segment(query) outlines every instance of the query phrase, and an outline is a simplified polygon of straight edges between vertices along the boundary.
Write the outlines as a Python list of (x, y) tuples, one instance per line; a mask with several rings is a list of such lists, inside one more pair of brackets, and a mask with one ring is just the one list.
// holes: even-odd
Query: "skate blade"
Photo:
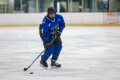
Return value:
[(52, 66), (49, 68), (54, 69), (61, 69), (61, 67)]
[(45, 69), (48, 69), (48, 67), (44, 67), (42, 64), (38, 65)]

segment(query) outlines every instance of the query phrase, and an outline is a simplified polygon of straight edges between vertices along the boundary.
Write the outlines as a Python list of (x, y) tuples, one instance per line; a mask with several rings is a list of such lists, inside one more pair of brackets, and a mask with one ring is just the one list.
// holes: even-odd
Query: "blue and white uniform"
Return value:
[[(55, 16), (54, 20), (50, 20), (47, 16), (43, 19), (42, 24), (41, 31), (42, 29), (42, 34), (44, 41), (46, 41), (50, 42), (49, 38), (51, 37), (49, 36), (54, 36), (54, 35), (58, 29), (59, 30), (62, 32), (65, 27), (65, 23), (63, 17), (61, 15), (57, 14), (55, 14)], [(60, 44), (55, 44), (60, 41), (61, 41), (60, 36), (59, 38), (55, 38), (57, 39), (53, 42), (54, 46), (52, 46), (47, 50), (45, 51), (43, 56), (42, 59), (42, 60), (47, 61), (47, 59), (51, 56), (49, 55), (53, 54), (52, 57), (53, 60), (57, 60), (62, 48), (62, 43)]]
[(61, 15), (57, 14), (56, 13), (54, 21), (49, 19), (47, 16), (43, 19), (42, 24), (42, 34), (44, 37), (44, 41), (49, 41), (49, 35), (52, 36), (54, 36), (54, 34), (58, 29), (62, 31), (63, 31), (64, 27), (65, 27), (65, 23), (63, 17)]

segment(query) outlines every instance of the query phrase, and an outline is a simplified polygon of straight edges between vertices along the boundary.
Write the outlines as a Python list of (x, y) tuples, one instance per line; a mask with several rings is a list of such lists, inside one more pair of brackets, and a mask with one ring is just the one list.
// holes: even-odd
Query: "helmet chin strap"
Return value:
[(49, 15), (46, 16), (51, 20), (54, 20), (55, 18), (56, 17), (51, 17), (53, 18), (49, 17)]

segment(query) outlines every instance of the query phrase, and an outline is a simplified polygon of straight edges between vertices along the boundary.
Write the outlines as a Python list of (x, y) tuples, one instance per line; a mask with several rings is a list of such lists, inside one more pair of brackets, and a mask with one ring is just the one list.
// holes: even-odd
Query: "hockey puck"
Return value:
[(33, 72), (30, 72), (30, 74), (33, 74)]

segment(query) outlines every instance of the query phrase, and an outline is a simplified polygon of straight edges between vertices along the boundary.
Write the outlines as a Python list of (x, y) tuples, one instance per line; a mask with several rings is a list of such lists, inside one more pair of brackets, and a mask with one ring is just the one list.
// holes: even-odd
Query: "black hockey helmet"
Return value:
[(47, 11), (47, 15), (49, 19), (54, 20), (55, 17), (51, 18), (49, 16), (50, 13), (55, 13), (56, 15), (56, 12), (54, 8), (53, 7), (49, 7)]
[(53, 7), (49, 7), (47, 11), (49, 15), (51, 13), (56, 13), (56, 12)]

